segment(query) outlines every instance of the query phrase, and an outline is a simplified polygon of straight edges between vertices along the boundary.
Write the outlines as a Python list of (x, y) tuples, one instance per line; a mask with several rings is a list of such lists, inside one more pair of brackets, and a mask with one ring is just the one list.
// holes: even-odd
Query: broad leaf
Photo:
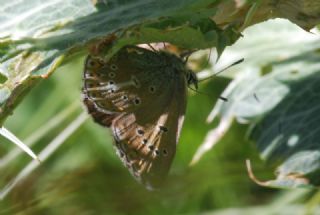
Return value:
[[(244, 37), (224, 53), (221, 59), (222, 63), (226, 57), (229, 62), (240, 57), (245, 57), (245, 62), (233, 68), (233, 70), (241, 71), (237, 74), (231, 72), (227, 75), (236, 77), (221, 96), (228, 97), (228, 102), (219, 101), (208, 119), (212, 121), (218, 114), (221, 118), (221, 123), (227, 129), (234, 117), (241, 123), (250, 123), (252, 126), (250, 138), (256, 143), (263, 159), (267, 160), (269, 164), (278, 165), (277, 172), (277, 180), (262, 183), (267, 186), (280, 187), (292, 187), (310, 185), (319, 185), (318, 175), (320, 168), (319, 152), (320, 146), (318, 133), (320, 121), (319, 95), (320, 71), (320, 36), (308, 33), (285, 21), (278, 20), (277, 22), (269, 22), (250, 28), (244, 33)], [(211, 146), (215, 139), (209, 139), (202, 148)], [(219, 133), (225, 133), (225, 129)], [(271, 41), (266, 43), (260, 41)]]
[(97, 1), (96, 5), (92, 5), (94, 1), (73, 0), (69, 1), (55, 0), (48, 1), (40, 0), (31, 2), (26, 0), (20, 1), (16, 0), (10, 1), (0, 0), (1, 7), (0, 12), (0, 69), (2, 83), (0, 87), (1, 102), (0, 125), (27, 92), (42, 78), (46, 78), (60, 65), (68, 61), (70, 56), (75, 56), (88, 51), (87, 46), (112, 33), (116, 33), (118, 38), (112, 50), (108, 52), (110, 56), (126, 44), (157, 42), (170, 42), (183, 48), (196, 49), (212, 47), (218, 47), (220, 54), (226, 46), (231, 44), (240, 36), (232, 27), (222, 30), (217, 27), (210, 18), (216, 11), (215, 4), (219, 2), (215, 0), (203, 0), (195, 2), (191, 0), (165, 1), (148, 0), (126, 1)]

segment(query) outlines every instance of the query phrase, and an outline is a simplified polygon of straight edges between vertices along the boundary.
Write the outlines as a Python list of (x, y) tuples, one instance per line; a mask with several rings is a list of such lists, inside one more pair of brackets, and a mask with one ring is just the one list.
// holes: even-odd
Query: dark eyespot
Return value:
[(169, 129), (163, 126), (159, 126), (160, 131), (167, 132), (168, 130)]
[(116, 90), (112, 89), (111, 88), (110, 93), (114, 93), (115, 91)]
[(155, 153), (157, 156), (160, 154), (160, 151), (157, 149), (156, 148)]
[(117, 75), (113, 72), (109, 72), (111, 73), (108, 73), (108, 76), (111, 78), (113, 78)]
[(155, 87), (154, 86), (150, 86), (149, 89), (150, 92), (153, 93), (155, 92)]
[(91, 67), (95, 67), (97, 64), (97, 62), (91, 59), (88, 60), (88, 65)]
[(149, 145), (148, 147), (150, 151), (154, 150), (154, 146), (153, 145)]
[(141, 136), (144, 134), (144, 131), (141, 129), (137, 129), (137, 133), (140, 137)]
[(124, 100), (128, 100), (128, 97), (125, 95), (124, 94), (121, 98)]
[(134, 104), (137, 105), (139, 105), (141, 102), (140, 98), (135, 98), (134, 100)]
[(142, 142), (142, 144), (145, 144), (149, 141), (147, 139), (143, 139)]
[(165, 157), (168, 153), (166, 149), (164, 149), (163, 152), (163, 153)]
[(109, 85), (113, 85), (114, 83), (114, 81), (109, 81), (108, 83)]
[(113, 64), (110, 65), (111, 70), (117, 70), (118, 69), (117, 65)]

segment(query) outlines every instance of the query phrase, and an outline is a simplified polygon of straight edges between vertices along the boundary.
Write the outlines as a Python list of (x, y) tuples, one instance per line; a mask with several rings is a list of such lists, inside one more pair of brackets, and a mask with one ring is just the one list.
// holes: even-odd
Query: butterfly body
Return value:
[(85, 63), (83, 94), (85, 105), (95, 121), (102, 125), (110, 127), (115, 140), (115, 147), (119, 156), (125, 165), (129, 169), (133, 176), (148, 188), (158, 187), (163, 181), (168, 172), (174, 157), (183, 121), (186, 108), (187, 88), (189, 84), (198, 84), (195, 74), (187, 68), (184, 61), (175, 55), (162, 51), (153, 51), (135, 46), (126, 46), (114, 55), (110, 60), (106, 61), (99, 57), (89, 55)]

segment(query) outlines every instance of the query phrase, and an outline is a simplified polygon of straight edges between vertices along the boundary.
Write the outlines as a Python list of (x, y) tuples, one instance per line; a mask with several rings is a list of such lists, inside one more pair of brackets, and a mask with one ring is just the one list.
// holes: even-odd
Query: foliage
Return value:
[[(2, 157), (0, 164), (2, 175), (0, 182), (5, 191), (11, 190), (12, 179), (16, 179), (14, 188), (1, 203), (0, 214), (20, 213), (25, 214), (207, 214), (284, 214), (300, 214), (318, 209), (319, 193), (310, 189), (282, 191), (259, 186), (250, 180), (246, 170), (245, 161), (248, 157), (253, 165), (253, 171), (257, 178), (269, 179), (277, 169), (276, 179), (264, 182), (256, 180), (262, 186), (292, 188), (299, 186), (319, 186), (319, 165), (318, 122), (318, 74), (320, 70), (319, 47), (319, 35), (307, 33), (287, 21), (279, 20), (256, 25), (247, 29), (238, 41), (240, 24), (233, 23), (223, 28), (209, 18), (214, 16), (221, 1), (214, 0), (138, 1), (113, 0), (109, 1), (92, 1), (69, 0), (8, 1), (0, 0), (0, 71), (1, 75), (0, 96), (0, 122), (31, 146), (44, 162), (40, 165), (32, 161), (26, 166), (29, 160), (3, 138), (0, 150)], [(148, 192), (133, 180), (116, 156), (112, 147), (112, 140), (107, 129), (96, 125), (83, 114), (80, 95), (83, 61), (89, 46), (114, 31), (119, 38), (109, 54), (115, 53), (122, 45), (166, 41), (187, 49), (202, 49), (216, 47), (217, 55), (211, 57), (210, 65), (197, 73), (200, 78), (205, 78), (240, 58), (245, 58), (245, 62), (233, 67), (216, 78), (201, 82), (199, 91), (209, 95), (190, 92), (185, 122), (175, 161), (166, 186), (158, 192)], [(207, 59), (207, 53), (198, 52), (191, 56), (190, 63), (200, 64), (203, 57)], [(220, 94), (228, 98), (227, 102), (217, 100)], [(258, 1), (247, 1), (246, 4), (256, 6)], [(258, 157), (266, 161), (266, 166)]]

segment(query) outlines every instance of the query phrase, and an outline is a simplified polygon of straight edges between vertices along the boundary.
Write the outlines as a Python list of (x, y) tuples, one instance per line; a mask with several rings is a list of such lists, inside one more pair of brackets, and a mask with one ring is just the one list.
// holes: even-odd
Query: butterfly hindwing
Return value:
[[(147, 187), (150, 188), (154, 188), (159, 186), (168, 172), (174, 157), (176, 151), (176, 147), (183, 122), (186, 105), (186, 88), (184, 85), (185, 80), (181, 79), (170, 94), (168, 100), (168, 106), (159, 107), (157, 108), (162, 109), (161, 114), (153, 114), (152, 110), (138, 111), (131, 113), (124, 113), (115, 118), (111, 127), (115, 138), (116, 146), (119, 155), (126, 167), (131, 171), (132, 175)], [(151, 121), (143, 119), (147, 117), (154, 120)]]

